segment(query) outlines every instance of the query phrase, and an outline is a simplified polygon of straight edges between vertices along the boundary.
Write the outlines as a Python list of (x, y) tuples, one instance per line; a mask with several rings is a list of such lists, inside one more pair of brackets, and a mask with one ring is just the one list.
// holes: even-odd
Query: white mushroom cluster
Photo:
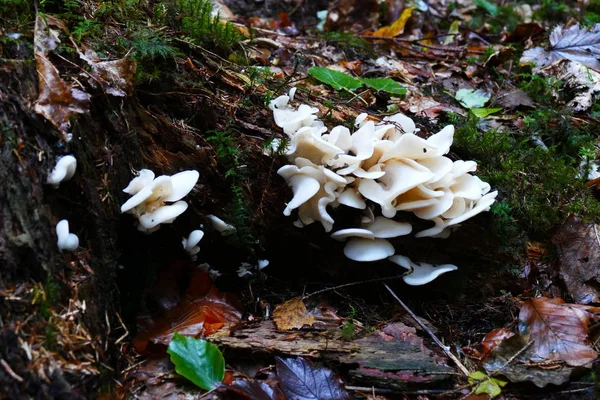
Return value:
[[(354, 133), (343, 125), (329, 129), (316, 116), (318, 109), (303, 104), (296, 108), (290, 105), (294, 95), (293, 88), (289, 95), (279, 96), (270, 103), (275, 122), (290, 139), (285, 154), (291, 164), (282, 167), (278, 172), (293, 190), (293, 196), (284, 211), (284, 215), (291, 215), (292, 210), (298, 209), (297, 227), (320, 222), (328, 233), (333, 230), (334, 220), (327, 210), (342, 205), (363, 211), (363, 225), (358, 228), (340, 230), (331, 234), (335, 240), (349, 240), (344, 250), (346, 256), (357, 261), (372, 261), (384, 259), (394, 254), (394, 249), (387, 239), (409, 234), (412, 230), (410, 223), (392, 220), (399, 211), (411, 212), (418, 217), (432, 222), (432, 227), (417, 233), (415, 237), (443, 237), (449, 234), (449, 228), (489, 208), (495, 200), (497, 192), (490, 192), (490, 185), (471, 174), (478, 167), (474, 161), (452, 160), (446, 156), (453, 141), (454, 127), (450, 125), (425, 139), (417, 135), (418, 131), (413, 121), (403, 114), (389, 116), (379, 123), (367, 119), (367, 113), (357, 116)], [(381, 215), (375, 217), (372, 211), (376, 208), (381, 210)]]
[(192, 190), (199, 178), (199, 173), (194, 170), (184, 171), (171, 176), (164, 175), (157, 178), (151, 170), (141, 169), (138, 174), (123, 191), (133, 196), (121, 206), (121, 212), (133, 214), (138, 220), (138, 230), (147, 233), (151, 233), (159, 229), (161, 224), (171, 223), (188, 208), (188, 204), (181, 200)]

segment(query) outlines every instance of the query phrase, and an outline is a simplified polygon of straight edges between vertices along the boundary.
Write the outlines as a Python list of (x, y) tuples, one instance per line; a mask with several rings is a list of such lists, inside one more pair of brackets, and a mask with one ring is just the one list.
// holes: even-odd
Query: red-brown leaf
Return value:
[(532, 347), (535, 351), (536, 355), (542, 359), (558, 361), (563, 361), (572, 366), (582, 366), (590, 363), (596, 359), (598, 354), (590, 345), (588, 340), (590, 313), (600, 311), (600, 307), (585, 306), (565, 303), (562, 299), (552, 299), (541, 297), (527, 301), (522, 304), (519, 317), (521, 333), (529, 335), (529, 340), (534, 341)]

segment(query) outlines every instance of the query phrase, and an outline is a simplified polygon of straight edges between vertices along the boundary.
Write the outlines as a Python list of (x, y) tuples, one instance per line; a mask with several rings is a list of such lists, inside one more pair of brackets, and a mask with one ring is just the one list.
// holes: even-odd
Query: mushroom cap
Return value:
[(375, 238), (393, 238), (410, 234), (412, 230), (411, 224), (404, 222), (400, 222), (381, 216), (379, 216), (374, 219), (375, 220), (364, 227), (371, 232)]
[(291, 211), (299, 207), (310, 199), (316, 194), (317, 194), (321, 186), (320, 182), (315, 177), (303, 174), (300, 173), (300, 169), (294, 165), (287, 165), (280, 168), (277, 173), (286, 179), (287, 183), (292, 189), (294, 196), (288, 203), (283, 213), (287, 216), (291, 215)]
[(191, 232), (186, 240), (186, 244), (184, 246), (186, 249), (191, 248), (197, 245), (203, 237), (205, 233), (201, 230), (195, 230)]
[(446, 228), (446, 224), (443, 219), (438, 217), (431, 220), (436, 224), (432, 227), (428, 229), (426, 229), (415, 234), (416, 239), (417, 238), (426, 237), (433, 237), (440, 234)]
[(226, 236), (232, 234), (236, 232), (236, 228), (233, 226), (227, 223), (218, 217), (212, 214), (206, 216), (211, 222), (213, 228), (219, 232), (224, 236)]
[(335, 240), (339, 241), (343, 241), (351, 237), (358, 237), (362, 238), (371, 239), (371, 240), (375, 238), (374, 234), (370, 230), (357, 228), (351, 228), (347, 229), (343, 229), (335, 232), (330, 235)]
[(129, 211), (133, 209), (139, 205), (143, 203), (152, 196), (153, 192), (151, 186), (146, 186), (125, 202), (121, 207), (121, 212), (124, 213)]
[(344, 253), (346, 257), (352, 260), (362, 262), (370, 262), (384, 259), (394, 254), (394, 248), (388, 240), (381, 239), (351, 238), (344, 248)]
[(166, 223), (172, 223), (174, 219), (180, 215), (185, 212), (188, 207), (187, 203), (183, 201), (179, 201), (171, 205), (166, 205), (159, 207), (155, 210), (149, 213), (142, 214), (139, 218), (140, 225), (145, 229), (151, 229), (156, 227), (161, 224)]
[(195, 170), (186, 170), (188, 171), (183, 171), (171, 176), (171, 181), (172, 189), (170, 194), (163, 200), (165, 201), (172, 202), (180, 200), (184, 197), (193, 189), (197, 182), (199, 178), (199, 172)]
[(360, 194), (358, 193), (356, 188), (352, 187), (347, 187), (339, 196), (337, 199), (338, 203), (345, 205), (352, 208), (361, 209), (366, 209), (366, 203)]
[(436, 265), (424, 263), (414, 263), (407, 257), (399, 255), (395, 255), (388, 258), (392, 262), (402, 267), (413, 271), (410, 274), (403, 276), (403, 280), (408, 284), (414, 286), (424, 285), (432, 281), (442, 274), (451, 271), (458, 270), (457, 266), (450, 264)]
[(397, 113), (397, 114), (390, 116), (384, 118), (384, 121), (394, 123), (400, 126), (404, 133), (414, 133), (416, 130), (416, 126), (413, 120), (405, 115), (401, 113)]
[(454, 198), (454, 194), (450, 190), (446, 189), (443, 196), (436, 198), (434, 203), (428, 206), (417, 209), (412, 212), (417, 216), (422, 219), (426, 219), (430, 220), (440, 216), (448, 210), (452, 206)]
[(79, 245), (79, 241), (78, 237), (74, 234), (69, 232), (69, 225), (68, 220), (62, 220), (57, 223), (56, 227), (57, 241), (57, 246), (61, 252), (65, 250), (68, 251), (72, 251), (76, 250)]
[(257, 260), (257, 269), (260, 270), (268, 266), (270, 262), (269, 261), (268, 259), (261, 259)]
[(51, 185), (58, 186), (62, 182), (71, 179), (74, 175), (76, 170), (77, 162), (76, 158), (71, 155), (67, 155), (58, 159), (57, 163), (50, 173), (47, 178), (47, 183)]
[(138, 176), (133, 179), (125, 189), (122, 191), (131, 195), (135, 195), (145, 187), (151, 184), (155, 177), (154, 172), (148, 169), (143, 169), (139, 171)]
[(447, 221), (446, 226), (451, 226), (462, 222), (484, 211), (488, 211), (490, 207), (495, 201), (495, 199), (499, 192), (495, 191), (485, 195), (479, 199), (471, 209), (465, 212), (461, 215), (457, 217), (451, 219)]

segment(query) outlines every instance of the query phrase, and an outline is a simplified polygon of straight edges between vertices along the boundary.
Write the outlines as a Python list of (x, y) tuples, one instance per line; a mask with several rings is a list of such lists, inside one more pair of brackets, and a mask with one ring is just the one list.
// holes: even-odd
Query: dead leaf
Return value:
[(523, 23), (518, 25), (515, 29), (506, 39), (506, 43), (524, 42), (530, 38), (542, 32), (543, 30), (542, 26), (537, 23)]
[(90, 73), (93, 78), (89, 80), (92, 85), (99, 83), (103, 90), (107, 93), (114, 96), (123, 97), (132, 93), (134, 84), (135, 73), (137, 64), (134, 60), (130, 60), (125, 58), (111, 61), (101, 61), (93, 50), (88, 49), (85, 53), (79, 52), (80, 58), (87, 62), (91, 69)]
[(600, 233), (597, 225), (593, 223), (584, 223), (576, 216), (570, 215), (551, 240), (557, 246), (559, 253), (559, 274), (565, 285), (569, 294), (576, 303), (585, 304), (600, 302), (600, 292), (598, 288), (600, 283)]
[(559, 60), (566, 59), (578, 62), (596, 70), (600, 70), (600, 27), (600, 23), (588, 28), (576, 25), (566, 28), (564, 26), (557, 26), (552, 32), (549, 39), (550, 43), (548, 51), (542, 47), (535, 47), (524, 52), (520, 62), (522, 64), (526, 64), (532, 62), (536, 65), (535, 71), (545, 67)]
[(224, 385), (216, 389), (220, 392), (225, 392), (229, 395), (231, 393), (235, 394), (237, 398), (251, 400), (286, 400), (286, 397), (278, 386), (276, 382), (261, 381), (254, 379), (237, 379), (230, 385)]
[(341, 400), (350, 399), (349, 395), (346, 391), (339, 377), (330, 370), (324, 367), (320, 367), (308, 360), (301, 357), (295, 358), (286, 358), (276, 357), (276, 366), (281, 388), (288, 400), (312, 400), (316, 399), (323, 400)]
[(410, 18), (415, 7), (409, 7), (404, 9), (398, 19), (391, 25), (380, 28), (376, 31), (372, 33), (373, 36), (386, 37), (395, 37), (403, 33), (405, 26), (407, 22)]
[(522, 304), (519, 319), (520, 333), (528, 336), (529, 340), (533, 341), (531, 348), (538, 360), (563, 361), (571, 366), (587, 366), (597, 358), (598, 354), (589, 344), (588, 338), (591, 313), (600, 311), (600, 307), (593, 307), (566, 303), (561, 298), (551, 299), (544, 297), (528, 300)]
[(492, 106), (498, 105), (501, 106), (507, 110), (511, 110), (516, 108), (520, 106), (529, 107), (533, 107), (536, 105), (533, 101), (523, 90), (519, 89), (514, 89), (507, 91), (503, 91), (499, 93), (492, 104)]
[[(219, 292), (210, 279), (209, 274), (196, 268), (193, 272), (185, 297), (176, 305), (158, 316), (139, 320), (140, 326), (140, 332), (134, 339), (133, 344), (139, 352), (143, 352), (150, 342), (167, 346), (175, 332), (188, 336), (210, 335), (228, 324), (232, 325), (241, 321), (241, 312), (237, 300), (230, 295)], [(165, 305), (172, 304), (172, 301), (165, 301)]]
[(273, 313), (273, 318), (278, 330), (300, 329), (305, 325), (312, 326), (315, 321), (315, 317), (309, 313), (303, 301), (302, 297), (295, 297), (276, 307)]
[(89, 111), (89, 95), (83, 91), (75, 88), (61, 78), (58, 70), (47, 57), (48, 53), (55, 49), (59, 41), (59, 31), (51, 29), (49, 25), (57, 26), (64, 30), (64, 24), (58, 19), (48, 16), (36, 16), (34, 39), (36, 65), (38, 74), (38, 85), (39, 95), (33, 110), (42, 115), (49, 121), (68, 139), (70, 124), (69, 119), (73, 113), (84, 113)]
[(493, 330), (488, 333), (482, 341), (481, 344), (482, 349), (481, 354), (482, 359), (486, 357), (490, 351), (491, 351), (503, 341), (515, 335), (509, 330), (505, 328), (499, 328)]
[(567, 87), (571, 88), (576, 93), (574, 98), (568, 104), (575, 111), (584, 111), (588, 109), (594, 104), (600, 93), (600, 73), (578, 62), (567, 61), (565, 60), (555, 64), (541, 72), (545, 75), (554, 77), (565, 82)]
[(490, 353), (483, 361), (483, 366), (488, 374), (499, 374), (504, 376), (512, 382), (531, 382), (541, 388), (549, 384), (560, 385), (569, 381), (571, 374), (575, 368), (559, 363), (549, 363), (545, 361), (537, 362), (531, 361), (537, 356), (524, 335), (516, 335), (503, 341), (495, 348)]

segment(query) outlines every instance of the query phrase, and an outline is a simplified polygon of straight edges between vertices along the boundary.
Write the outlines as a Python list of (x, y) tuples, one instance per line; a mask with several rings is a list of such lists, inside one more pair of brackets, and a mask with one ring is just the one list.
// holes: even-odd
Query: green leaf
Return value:
[(347, 89), (348, 90), (354, 90), (359, 88), (364, 84), (361, 80), (344, 73), (322, 67), (313, 67), (308, 70), (308, 74), (318, 80), (331, 86), (337, 90)]
[(503, 109), (501, 108), (475, 108), (471, 109), (471, 111), (475, 116), (480, 118), (484, 118), (490, 115)]
[(508, 382), (497, 378), (487, 376), (484, 372), (479, 371), (475, 371), (470, 374), (468, 380), (471, 385), (477, 385), (475, 388), (475, 394), (487, 394), (492, 398), (497, 396), (501, 394), (501, 388), (505, 386)]
[(491, 16), (496, 16), (498, 13), (498, 6), (488, 1), (484, 0), (474, 0), (474, 4), (488, 12)]
[(198, 386), (206, 390), (211, 390), (215, 388), (217, 384), (223, 380), (225, 371), (225, 364), (223, 356), (220, 350), (213, 344), (202, 339), (197, 339), (185, 336), (175, 333), (168, 347), (168, 352), (171, 356), (171, 360), (175, 365), (177, 373), (191, 381)]
[(475, 108), (480, 108), (484, 106), (491, 97), (492, 96), (481, 90), (463, 89), (459, 89), (456, 93), (454, 97), (466, 108), (470, 109)]
[(368, 86), (376, 90), (381, 90), (394, 95), (403, 95), (407, 93), (407, 89), (402, 86), (397, 82), (390, 78), (365, 78), (361, 80)]

